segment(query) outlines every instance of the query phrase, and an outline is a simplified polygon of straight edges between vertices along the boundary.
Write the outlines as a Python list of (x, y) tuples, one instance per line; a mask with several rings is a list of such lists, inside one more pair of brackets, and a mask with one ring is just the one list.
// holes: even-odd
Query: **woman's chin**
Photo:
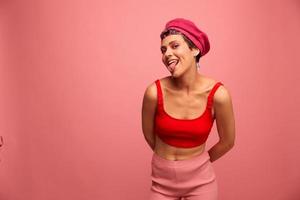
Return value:
[(173, 70), (169, 68), (168, 69), (172, 76), (174, 75), (172, 74), (175, 74), (178, 69), (178, 63), (174, 68)]
[(172, 73), (171, 71), (171, 76), (174, 77), (178, 77), (179, 75), (178, 76), (178, 71), (173, 71)]

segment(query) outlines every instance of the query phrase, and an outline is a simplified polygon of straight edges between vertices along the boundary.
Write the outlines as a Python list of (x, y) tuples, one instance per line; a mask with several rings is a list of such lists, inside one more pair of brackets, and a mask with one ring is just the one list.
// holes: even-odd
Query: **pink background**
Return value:
[[(300, 196), (300, 153), (300, 113), (299, 109), (300, 91), (298, 86), (300, 59), (299, 51), (300, 39), (300, 0), (256, 0), (240, 1), (236, 0), (144, 1), (137, 0), (115, 1), (28, 0), (0, 1), (0, 134), (4, 139), (4, 145), (0, 152), (0, 200), (94, 200), (98, 199), (115, 200), (146, 200), (151, 183), (150, 176), (151, 171), (150, 160), (153, 153), (143, 137), (141, 125), (141, 105), (145, 88), (156, 79), (170, 75), (161, 62), (159, 34), (167, 20), (177, 17), (189, 18), (208, 34), (211, 44), (211, 50), (200, 62), (200, 72), (222, 82), (230, 90), (233, 100), (236, 123), (236, 144), (232, 150), (213, 163), (219, 182), (220, 200), (244, 199), (298, 200)], [(216, 125), (214, 124), (207, 149), (217, 141)]]

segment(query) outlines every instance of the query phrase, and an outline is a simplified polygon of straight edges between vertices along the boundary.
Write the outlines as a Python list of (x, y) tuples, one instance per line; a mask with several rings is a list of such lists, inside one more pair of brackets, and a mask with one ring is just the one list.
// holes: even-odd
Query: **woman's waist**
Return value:
[(198, 146), (190, 148), (183, 148), (171, 146), (167, 144), (162, 141), (157, 137), (156, 138), (154, 152), (161, 157), (166, 159), (169, 160), (181, 160), (190, 159), (197, 156), (201, 154), (205, 151), (205, 144), (207, 143), (204, 143)]

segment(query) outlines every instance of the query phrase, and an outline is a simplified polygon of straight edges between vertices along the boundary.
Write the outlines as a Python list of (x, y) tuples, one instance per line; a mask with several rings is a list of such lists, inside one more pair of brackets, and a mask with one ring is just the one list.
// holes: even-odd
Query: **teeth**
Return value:
[(177, 62), (177, 60), (172, 60), (168, 62), (168, 66), (169, 65), (172, 63)]

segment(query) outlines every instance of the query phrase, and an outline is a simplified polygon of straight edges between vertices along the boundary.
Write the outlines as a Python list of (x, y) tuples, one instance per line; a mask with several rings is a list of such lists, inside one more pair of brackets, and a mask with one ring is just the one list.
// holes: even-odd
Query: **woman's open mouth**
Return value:
[(167, 67), (170, 72), (174, 72), (176, 67), (179, 62), (179, 60), (171, 60), (169, 61), (168, 62), (168, 66)]

